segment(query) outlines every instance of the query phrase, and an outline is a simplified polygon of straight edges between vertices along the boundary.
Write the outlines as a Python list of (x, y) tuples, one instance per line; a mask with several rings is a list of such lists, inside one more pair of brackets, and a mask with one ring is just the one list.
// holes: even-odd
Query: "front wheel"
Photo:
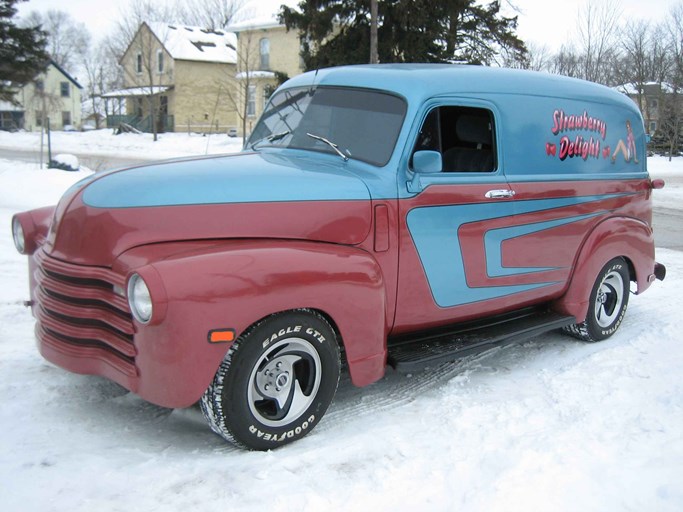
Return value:
[(201, 408), (212, 430), (234, 444), (248, 449), (263, 450), (275, 448), (303, 437), (318, 423), (327, 409), (336, 391), (340, 373), (340, 354), (334, 330), (322, 316), (312, 311), (300, 310), (271, 316), (251, 328), (233, 344), (219, 368), (213, 381), (201, 399)]
[(589, 307), (585, 322), (568, 326), (564, 329), (578, 339), (591, 342), (601, 341), (609, 337), (617, 330), (623, 319), (628, 305), (630, 279), (627, 264), (623, 258), (615, 258), (607, 263), (602, 269), (597, 278), (590, 295)]

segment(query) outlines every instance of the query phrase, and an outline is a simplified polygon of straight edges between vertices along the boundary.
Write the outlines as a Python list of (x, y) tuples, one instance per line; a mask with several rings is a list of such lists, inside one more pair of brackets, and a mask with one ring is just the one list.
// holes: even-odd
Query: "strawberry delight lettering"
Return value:
[[(556, 109), (553, 114), (553, 124), (551, 131), (553, 135), (562, 135), (560, 139), (558, 157), (562, 161), (568, 158), (580, 158), (585, 161), (589, 158), (599, 158), (604, 157), (601, 147), (601, 139), (605, 141), (607, 130), (607, 123), (601, 119), (590, 116), (586, 110), (580, 115), (567, 115), (562, 109)], [(587, 139), (582, 135), (570, 135), (566, 133), (574, 131), (592, 132), (599, 135), (597, 137), (591, 136)], [(546, 153), (555, 156), (554, 145), (551, 152), (546, 146)]]
[(591, 157), (596, 159), (601, 157), (600, 140), (595, 140), (592, 136), (589, 140), (585, 140), (582, 136), (577, 136), (573, 141), (566, 135), (561, 137), (560, 142), (559, 158), (563, 162), (566, 158), (581, 157), (584, 161)]
[(566, 115), (563, 110), (555, 110), (553, 114), (553, 123), (552, 132), (555, 136), (562, 132), (579, 130), (586, 131), (592, 131), (600, 134), (602, 139), (606, 139), (607, 125), (603, 120), (589, 116), (586, 110), (580, 115)]

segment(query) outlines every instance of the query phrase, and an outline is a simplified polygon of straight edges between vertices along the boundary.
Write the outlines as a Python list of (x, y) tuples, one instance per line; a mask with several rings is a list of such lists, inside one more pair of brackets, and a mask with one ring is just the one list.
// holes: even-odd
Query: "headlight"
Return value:
[(24, 254), (26, 246), (25, 243), (25, 236), (23, 228), (20, 221), (18, 217), (14, 217), (12, 224), (12, 231), (14, 243), (16, 248), (19, 253)]
[(127, 289), (129, 306), (134, 317), (139, 323), (146, 323), (150, 321), (153, 311), (153, 305), (151, 295), (148, 287), (142, 277), (137, 274), (133, 274), (129, 280)]

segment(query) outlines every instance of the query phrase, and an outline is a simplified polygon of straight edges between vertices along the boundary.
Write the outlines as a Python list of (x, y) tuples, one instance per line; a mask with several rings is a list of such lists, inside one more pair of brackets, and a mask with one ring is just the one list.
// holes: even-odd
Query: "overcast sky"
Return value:
[[(576, 17), (579, 10), (589, 0), (510, 0), (520, 9), (518, 33), (523, 40), (547, 45), (550, 49), (556, 49), (569, 38), (576, 28)], [(86, 24), (95, 40), (110, 31), (115, 20), (119, 19), (129, 0), (108, 0), (104, 1), (84, 0), (31, 0), (18, 4), (19, 14), (24, 15), (33, 10), (44, 11), (51, 9), (63, 10), (69, 12), (73, 18)], [(639, 19), (659, 21), (663, 19), (670, 8), (683, 0), (622, 0), (617, 3), (624, 19)], [(161, 3), (167, 0), (157, 0)], [(506, 9), (511, 14), (512, 10)]]

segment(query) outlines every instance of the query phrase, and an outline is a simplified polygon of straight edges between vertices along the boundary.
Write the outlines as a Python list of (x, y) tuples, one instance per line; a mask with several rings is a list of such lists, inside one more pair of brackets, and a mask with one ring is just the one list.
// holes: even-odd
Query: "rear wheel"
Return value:
[(584, 322), (566, 327), (565, 330), (574, 336), (584, 341), (594, 342), (603, 340), (609, 337), (617, 330), (623, 319), (628, 305), (630, 279), (627, 264), (623, 258), (615, 258), (606, 264), (600, 272), (591, 292), (587, 316)]
[(340, 372), (340, 356), (334, 330), (322, 316), (309, 310), (300, 310), (272, 316), (252, 327), (233, 344), (217, 372), (213, 382), (201, 399), (201, 408), (212, 430), (236, 445), (255, 450), (272, 449), (303, 437), (318, 423), (327, 409), (336, 391)]

